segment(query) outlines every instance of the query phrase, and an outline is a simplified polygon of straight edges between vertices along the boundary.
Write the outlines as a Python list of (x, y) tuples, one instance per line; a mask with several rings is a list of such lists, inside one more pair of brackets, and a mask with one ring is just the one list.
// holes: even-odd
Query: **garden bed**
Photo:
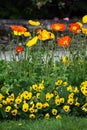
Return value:
[[(86, 36), (79, 23), (70, 23), (70, 26), (67, 28), (66, 24), (62, 23), (58, 24), (53, 23), (51, 26), (51, 30), (45, 29), (43, 24), (40, 29), (40, 21), (34, 21), (30, 20), (29, 23), (34, 28), (29, 32), (26, 27), (17, 25), (11, 25), (11, 34), (9, 37), (9, 42), (5, 45), (5, 49), (1, 48), (0, 55), (1, 57), (3, 51), (3, 56), (0, 60), (0, 118), (6, 119), (10, 119), (17, 118), (15, 119), (23, 118), (38, 119), (54, 117), (56, 119), (58, 119), (65, 115), (76, 116), (80, 116), (87, 117), (87, 72), (86, 74), (87, 68), (87, 42)], [(7, 55), (9, 56), (9, 60), (7, 59)], [(35, 28), (39, 27), (39, 29)]]

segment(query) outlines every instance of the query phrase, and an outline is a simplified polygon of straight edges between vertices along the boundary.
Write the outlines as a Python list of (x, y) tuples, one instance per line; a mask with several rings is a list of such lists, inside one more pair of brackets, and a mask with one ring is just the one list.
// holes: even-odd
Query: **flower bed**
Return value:
[[(71, 23), (68, 27), (62, 23), (52, 23), (50, 31), (43, 27), (40, 22), (30, 20), (28, 21), (31, 26), (33, 26), (33, 31), (29, 30), (25, 27), (18, 25), (11, 25), (10, 27), (12, 31), (9, 34), (9, 42), (6, 48), (10, 49), (9, 50), (9, 60), (6, 59), (6, 52), (1, 49), (1, 55), (4, 54), (4, 60), (1, 56), (0, 62), (0, 118), (11, 118), (9, 119), (16, 118), (28, 118), (32, 119), (39, 118), (47, 118), (54, 117), (57, 119), (61, 118), (63, 115), (67, 115), (86, 116), (87, 114), (87, 72), (86, 74), (87, 68), (87, 47), (86, 40), (87, 29), (82, 26), (82, 23), (87, 24), (87, 16), (83, 16), (81, 24), (80, 22)], [(62, 53), (60, 56), (60, 51)], [(69, 30), (66, 32), (65, 30)]]

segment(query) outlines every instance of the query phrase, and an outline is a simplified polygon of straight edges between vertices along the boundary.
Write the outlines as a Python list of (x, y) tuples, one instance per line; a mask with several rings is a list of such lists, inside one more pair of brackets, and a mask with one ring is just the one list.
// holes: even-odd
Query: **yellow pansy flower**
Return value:
[(47, 102), (48, 101), (52, 98), (52, 97), (51, 93), (46, 93), (45, 97)]
[(67, 87), (67, 91), (70, 92), (74, 91), (73, 90), (72, 86), (71, 85)]
[(2, 101), (3, 105), (7, 105), (7, 101), (5, 100)]
[(65, 99), (64, 98), (60, 98), (60, 103), (64, 103)]
[(40, 90), (44, 89), (44, 85), (45, 84), (41, 83), (40, 82), (39, 87)]
[(80, 105), (80, 103), (76, 101), (75, 106), (79, 107)]
[(15, 109), (11, 111), (12, 115), (15, 116), (17, 115), (18, 111), (19, 110)]
[(30, 106), (26, 103), (24, 103), (22, 107), (22, 110), (25, 112), (27, 112), (29, 107)]
[(85, 112), (87, 112), (87, 103), (86, 103), (82, 106), (82, 110)]
[(0, 107), (1, 109), (3, 105), (0, 103)]
[(0, 102), (4, 97), (0, 92)]
[(48, 113), (45, 114), (45, 119), (49, 119), (50, 118), (50, 114)]
[(57, 115), (57, 109), (52, 109), (52, 113), (53, 115)]
[(68, 98), (73, 98), (74, 97), (74, 93), (70, 93), (68, 96)]
[(37, 99), (40, 99), (40, 93), (37, 93), (36, 96)]
[(15, 99), (15, 103), (18, 104), (20, 104), (22, 101), (22, 99), (18, 97)]
[(56, 87), (57, 86), (61, 85), (63, 81), (61, 80), (59, 80), (55, 82)]
[(61, 119), (62, 118), (61, 115), (57, 115), (56, 118), (57, 119)]
[(44, 102), (46, 103), (43, 103), (43, 108), (45, 108), (49, 107), (49, 103), (48, 102)]
[(30, 114), (29, 117), (31, 119), (35, 119), (35, 114)]
[(64, 111), (67, 112), (69, 111), (70, 107), (69, 105), (64, 105), (66, 106), (63, 106)]
[(68, 104), (72, 105), (74, 103), (74, 99), (73, 98), (69, 98), (67, 101)]
[(55, 103), (58, 107), (60, 104), (60, 99), (55, 98), (57, 99), (55, 99)]
[(63, 86), (67, 86), (68, 83), (67, 82), (63, 82)]
[(30, 113), (34, 113), (35, 111), (33, 107), (30, 107), (29, 109)]
[(37, 102), (36, 105), (37, 110), (38, 109), (42, 109), (42, 103), (41, 102)]
[(73, 92), (75, 93), (79, 93), (79, 91), (78, 87), (75, 87)]
[(10, 112), (11, 108), (11, 106), (7, 106), (5, 110), (5, 112)]

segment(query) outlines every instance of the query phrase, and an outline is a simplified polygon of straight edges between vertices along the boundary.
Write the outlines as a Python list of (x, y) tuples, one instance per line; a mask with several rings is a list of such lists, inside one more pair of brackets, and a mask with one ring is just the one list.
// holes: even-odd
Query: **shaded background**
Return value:
[(53, 19), (55, 17), (62, 18), (66, 17), (73, 18), (80, 18), (84, 15), (87, 14), (87, 0), (26, 0), (28, 1), (22, 0), (1, 0), (0, 5), (0, 19), (27, 19), (25, 20), (30, 19)]

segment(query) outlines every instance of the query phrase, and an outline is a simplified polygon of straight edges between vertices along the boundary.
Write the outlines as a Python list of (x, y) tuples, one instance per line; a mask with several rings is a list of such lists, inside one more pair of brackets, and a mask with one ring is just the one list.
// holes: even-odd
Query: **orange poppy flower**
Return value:
[(79, 29), (81, 29), (79, 24), (77, 23), (71, 23), (69, 29), (71, 31), (76, 34), (77, 33), (81, 30)]
[(71, 40), (70, 36), (66, 36), (62, 37), (57, 41), (59, 47), (60, 46), (69, 46)]
[(21, 46), (17, 46), (16, 48), (16, 52), (19, 53), (23, 51), (23, 47)]
[(55, 23), (51, 25), (52, 30), (57, 31), (65, 31), (63, 30), (67, 27), (65, 26), (67, 25), (59, 23)]
[(10, 26), (13, 31), (22, 32), (26, 32), (27, 30), (28, 29), (22, 26), (16, 25), (12, 25)]
[(40, 34), (42, 30), (39, 28), (37, 30), (36, 28), (36, 33), (39, 34)]

